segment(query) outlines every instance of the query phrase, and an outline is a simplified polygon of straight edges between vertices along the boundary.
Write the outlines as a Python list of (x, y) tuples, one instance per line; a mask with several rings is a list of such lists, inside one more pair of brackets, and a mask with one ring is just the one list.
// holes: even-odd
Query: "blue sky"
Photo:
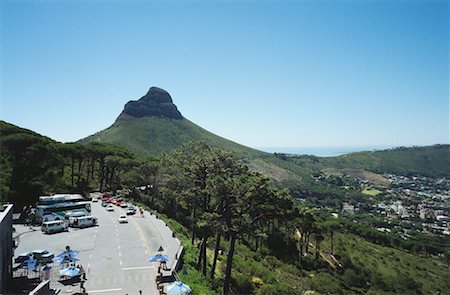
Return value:
[(128, 101), (137, 99), (145, 94), (151, 85), (167, 89), (183, 116), (204, 128), (221, 136), (252, 147), (291, 147), (424, 145), (449, 142), (449, 5), (447, 1), (350, 1), (312, 1), (178, 2), (66, 1), (1, 1), (1, 101), (0, 118), (63, 142), (77, 140), (110, 126)]

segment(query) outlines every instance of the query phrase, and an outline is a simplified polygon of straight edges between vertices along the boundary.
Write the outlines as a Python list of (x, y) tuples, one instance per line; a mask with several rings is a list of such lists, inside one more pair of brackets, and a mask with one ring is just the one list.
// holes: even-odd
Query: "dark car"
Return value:
[(54, 254), (46, 250), (35, 250), (30, 253), (39, 261), (48, 262), (49, 262), (54, 258)]
[(47, 263), (52, 262), (53, 257), (54, 259), (54, 254), (46, 250), (42, 250), (38, 249), (40, 250), (34, 250), (30, 252), (21, 254), (17, 257), (15, 258), (14, 262), (17, 263), (24, 263), (28, 261), (28, 256), (32, 256), (40, 262)]
[(28, 256), (29, 258), (30, 253), (26, 252), (28, 253), (23, 253), (19, 255), (14, 260), (15, 263), (22, 263), (26, 261), (28, 261)]

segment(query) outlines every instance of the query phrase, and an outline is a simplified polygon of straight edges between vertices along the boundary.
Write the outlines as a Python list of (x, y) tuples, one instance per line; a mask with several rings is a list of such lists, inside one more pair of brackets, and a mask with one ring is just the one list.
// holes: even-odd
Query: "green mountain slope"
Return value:
[(135, 118), (128, 115), (121, 115), (121, 117), (110, 127), (80, 141), (81, 142), (89, 142), (94, 141), (107, 142), (122, 146), (137, 154), (144, 154), (156, 156), (163, 152), (168, 152), (190, 141), (197, 140), (202, 140), (215, 147), (220, 147), (225, 149), (234, 151), (242, 157), (254, 157), (264, 153), (259, 151), (243, 146), (215, 135), (200, 127), (186, 119), (175, 120), (170, 118), (150, 117)]
[(242, 158), (252, 158), (264, 155), (265, 153), (244, 146), (218, 136), (200, 127), (183, 117), (173, 102), (169, 94), (165, 91), (155, 87), (151, 87), (147, 94), (137, 101), (131, 101), (126, 104), (124, 109), (113, 125), (106, 129), (79, 141), (83, 143), (95, 141), (113, 143), (127, 148), (134, 153), (156, 156), (163, 152), (169, 152), (183, 144), (192, 141), (204, 141), (213, 146), (236, 152)]

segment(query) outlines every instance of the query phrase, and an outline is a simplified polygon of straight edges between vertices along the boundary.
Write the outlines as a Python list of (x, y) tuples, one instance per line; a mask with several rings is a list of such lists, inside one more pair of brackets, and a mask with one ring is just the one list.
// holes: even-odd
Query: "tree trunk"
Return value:
[(104, 170), (105, 168), (104, 163), (104, 159), (102, 158), (99, 162), (99, 169), (98, 171), (99, 187), (102, 192), (104, 189)]
[(334, 231), (332, 230), (330, 230), (330, 254), (333, 255), (333, 247), (334, 249), (333, 241)]
[(309, 239), (310, 235), (309, 232), (306, 236), (305, 246), (306, 250), (305, 248), (306, 255), (308, 255), (309, 245)]
[(302, 261), (303, 251), (303, 246), (301, 240), (298, 242), (299, 252), (299, 256), (298, 258), (300, 263)]
[(202, 268), (202, 263), (205, 257), (203, 256), (204, 252), (205, 242), (205, 236), (203, 236), (200, 246), (198, 258), (196, 268), (199, 272)]
[(208, 237), (209, 236), (205, 235), (204, 240), (202, 251), (203, 260), (202, 267), (202, 273), (206, 278), (207, 272), (207, 243)]
[(71, 186), (73, 189), (74, 185), (74, 165), (75, 165), (74, 161), (74, 157), (72, 155), (71, 162)]
[(215, 274), (215, 270), (217, 262), (220, 247), (221, 237), (221, 233), (220, 230), (217, 234), (216, 240), (216, 244), (215, 248), (213, 261), (212, 263), (211, 276), (210, 274), (211, 279), (214, 279)]
[(77, 181), (77, 185), (78, 187), (81, 179), (81, 177), (83, 168), (83, 164), (84, 162), (81, 157), (78, 160), (78, 166)]
[(300, 259), (302, 260), (304, 256), (304, 249), (305, 237), (302, 235), (300, 239)]
[(315, 254), (315, 260), (318, 260), (319, 256), (319, 238), (317, 234), (315, 236), (315, 245), (316, 243), (315, 248), (316, 248), (315, 251), (316, 249)]
[(194, 204), (193, 215), (192, 230), (192, 235), (191, 244), (194, 245), (195, 239), (195, 224), (196, 212), (196, 208)]
[(233, 258), (237, 232), (232, 232), (231, 235), (229, 252), (227, 258), (227, 263), (225, 272), (225, 276), (223, 290), (223, 295), (228, 295), (230, 291), (231, 278), (231, 274)]

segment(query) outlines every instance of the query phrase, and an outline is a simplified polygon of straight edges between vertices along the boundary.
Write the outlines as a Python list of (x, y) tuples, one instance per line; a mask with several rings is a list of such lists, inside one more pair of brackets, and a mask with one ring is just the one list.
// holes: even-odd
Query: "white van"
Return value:
[(70, 211), (65, 213), (65, 219), (68, 220), (69, 220), (69, 227), (71, 223), (74, 219), (81, 217), (89, 215), (86, 211)]
[(71, 218), (72, 219), (70, 224), (71, 224), (72, 227), (76, 227), (81, 228), (93, 226), (97, 224), (97, 218), (92, 216), (85, 216), (81, 217)]
[(59, 220), (55, 221), (50, 221), (44, 222), (42, 223), (41, 230), (45, 233), (54, 233), (63, 231), (67, 231), (68, 229), (65, 222), (62, 220)]

